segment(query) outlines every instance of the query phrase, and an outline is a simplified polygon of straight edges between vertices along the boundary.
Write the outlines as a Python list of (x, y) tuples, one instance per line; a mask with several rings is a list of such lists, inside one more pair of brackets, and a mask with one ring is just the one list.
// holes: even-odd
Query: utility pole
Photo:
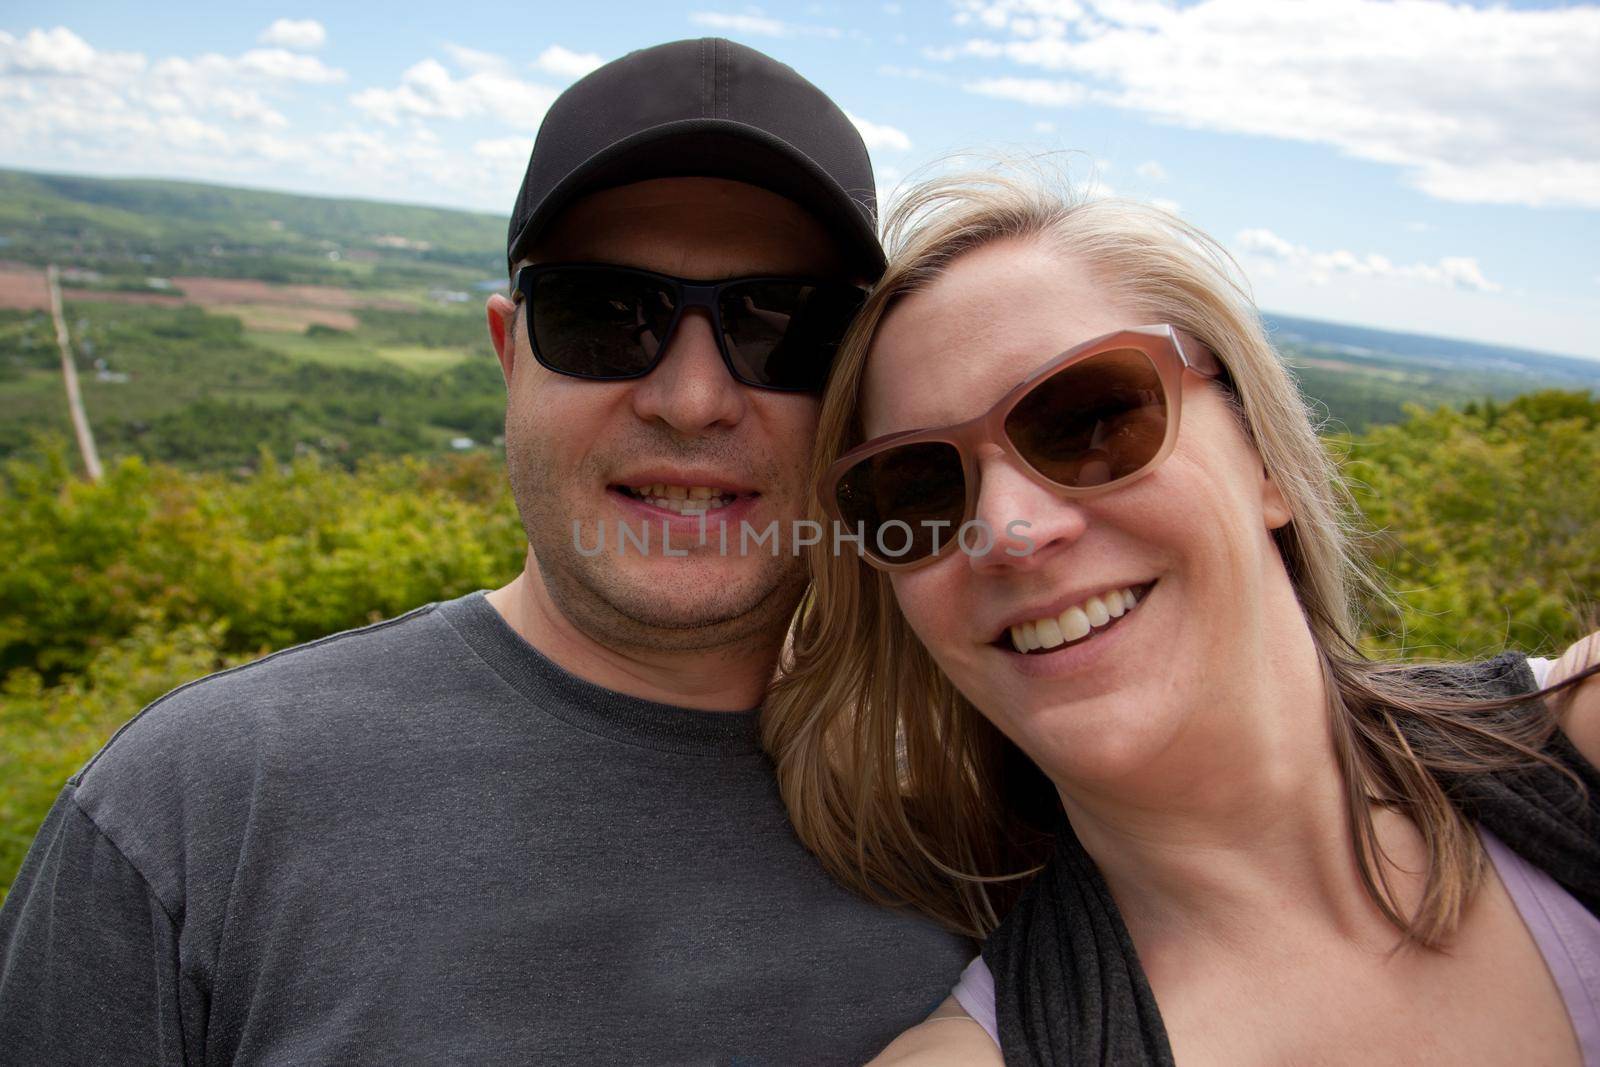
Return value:
[(102, 478), (102, 470), (92, 433), (82, 402), (76, 369), (64, 316), (59, 283), (59, 273), (55, 264), (49, 264), (46, 272), (52, 312), (58, 345), (60, 352), (69, 408), (77, 440), (89, 480), (96, 483)]

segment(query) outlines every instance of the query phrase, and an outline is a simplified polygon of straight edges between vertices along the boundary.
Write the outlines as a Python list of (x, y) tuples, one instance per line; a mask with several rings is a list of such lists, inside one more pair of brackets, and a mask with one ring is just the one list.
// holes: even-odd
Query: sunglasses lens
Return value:
[(1149, 356), (1136, 349), (1117, 349), (1096, 354), (1070, 365), (1033, 387), (1007, 415), (1004, 431), (1023, 458), (1047, 478), (1065, 487), (1086, 488), (1108, 484), (1140, 471), (1154, 460), (1166, 439), (1169, 409), (1161, 377)]
[(588, 378), (626, 378), (643, 374), (655, 365), (675, 310), (672, 290), (657, 280), (625, 270), (555, 269), (536, 274), (527, 297), (530, 338), (538, 357), (547, 366), (562, 373)]
[(955, 538), (965, 513), (966, 489), (961, 455), (954, 445), (944, 442), (926, 442), (891, 448), (864, 458), (841, 477), (834, 493), (849, 533), (862, 532), (864, 551), (890, 563), (910, 563), (933, 553), (935, 544), (947, 545)]
[(737, 377), (748, 384), (787, 390), (821, 390), (838, 346), (863, 299), (862, 291), (852, 286), (810, 284), (776, 281), (758, 281), (728, 286), (721, 294), (719, 308), (724, 334), (723, 340)]

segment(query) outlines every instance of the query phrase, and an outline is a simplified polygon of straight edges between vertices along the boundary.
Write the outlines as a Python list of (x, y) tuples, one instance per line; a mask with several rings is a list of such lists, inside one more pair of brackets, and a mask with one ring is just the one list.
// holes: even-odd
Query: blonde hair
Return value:
[[(863, 438), (858, 403), (863, 372), (876, 331), (898, 298), (926, 287), (961, 255), (998, 240), (1036, 240), (1084, 265), (1111, 293), (1143, 311), (1147, 320), (1179, 326), (1206, 341), (1220, 357), (1238, 416), (1295, 518), (1273, 534), (1322, 661), (1338, 765), (1346, 788), (1350, 831), (1364, 886), (1384, 915), (1409, 939), (1437, 946), (1453, 932), (1484, 866), (1472, 825), (1450, 802), (1436, 774), (1539, 761), (1554, 718), (1509, 713), (1513, 701), (1466, 703), (1387, 664), (1368, 663), (1357, 650), (1357, 591), (1372, 585), (1351, 544), (1348, 497), (1303, 400), (1220, 245), (1175, 216), (1144, 205), (1061, 192), (1046, 176), (991, 171), (931, 179), (905, 193), (885, 221), (890, 263), (839, 352), (822, 406), (812, 473), (814, 485), (833, 459)], [(1049, 779), (954, 688), (910, 629), (883, 574), (824, 544), (810, 549), (813, 583), (797, 615), (783, 672), (767, 702), (762, 733), (798, 834), (834, 877), (876, 902), (911, 906), (970, 936), (986, 937), (1050, 854), (1061, 801)], [(1375, 800), (1407, 814), (1423, 832), (1429, 864), (1421, 903), (1406, 916), (1383, 871), (1370, 805)], [(1401, 722), (1426, 725), (1422, 744)]]

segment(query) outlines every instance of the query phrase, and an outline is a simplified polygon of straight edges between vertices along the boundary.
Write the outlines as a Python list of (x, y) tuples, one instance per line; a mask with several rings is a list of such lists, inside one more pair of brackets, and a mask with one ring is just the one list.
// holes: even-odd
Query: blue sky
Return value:
[(1067, 151), (1068, 173), (1108, 193), (1157, 201), (1213, 235), (1235, 253), (1260, 304), (1267, 310), (1600, 357), (1600, 7), (1593, 4), (1481, 4), (1369, 0), (960, 0), (794, 4), (537, 3), (273, 5), (40, 3), (12, 0), (0, 14), (0, 166), (79, 173), (176, 177), (321, 194), (362, 196), (506, 212), (542, 113), (556, 93), (596, 63), (655, 42), (701, 35), (731, 36), (791, 64), (835, 98), (864, 131), (884, 193), (962, 150)]

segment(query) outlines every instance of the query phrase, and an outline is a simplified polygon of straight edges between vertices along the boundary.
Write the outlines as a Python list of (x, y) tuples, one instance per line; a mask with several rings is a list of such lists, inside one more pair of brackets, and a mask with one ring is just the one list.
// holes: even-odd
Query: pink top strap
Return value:
[[(1529, 863), (1481, 826), (1477, 829), (1486, 851), (1551, 972), (1571, 1020), (1585, 1067), (1600, 1067), (1600, 921), (1544, 872)], [(966, 967), (952, 993), (956, 999), (999, 1045), (993, 978), (980, 955)]]
[(1600, 922), (1546, 873), (1526, 861), (1480, 825), (1478, 834), (1500, 877), (1545, 960), (1567, 1008), (1586, 1067), (1600, 1067)]

